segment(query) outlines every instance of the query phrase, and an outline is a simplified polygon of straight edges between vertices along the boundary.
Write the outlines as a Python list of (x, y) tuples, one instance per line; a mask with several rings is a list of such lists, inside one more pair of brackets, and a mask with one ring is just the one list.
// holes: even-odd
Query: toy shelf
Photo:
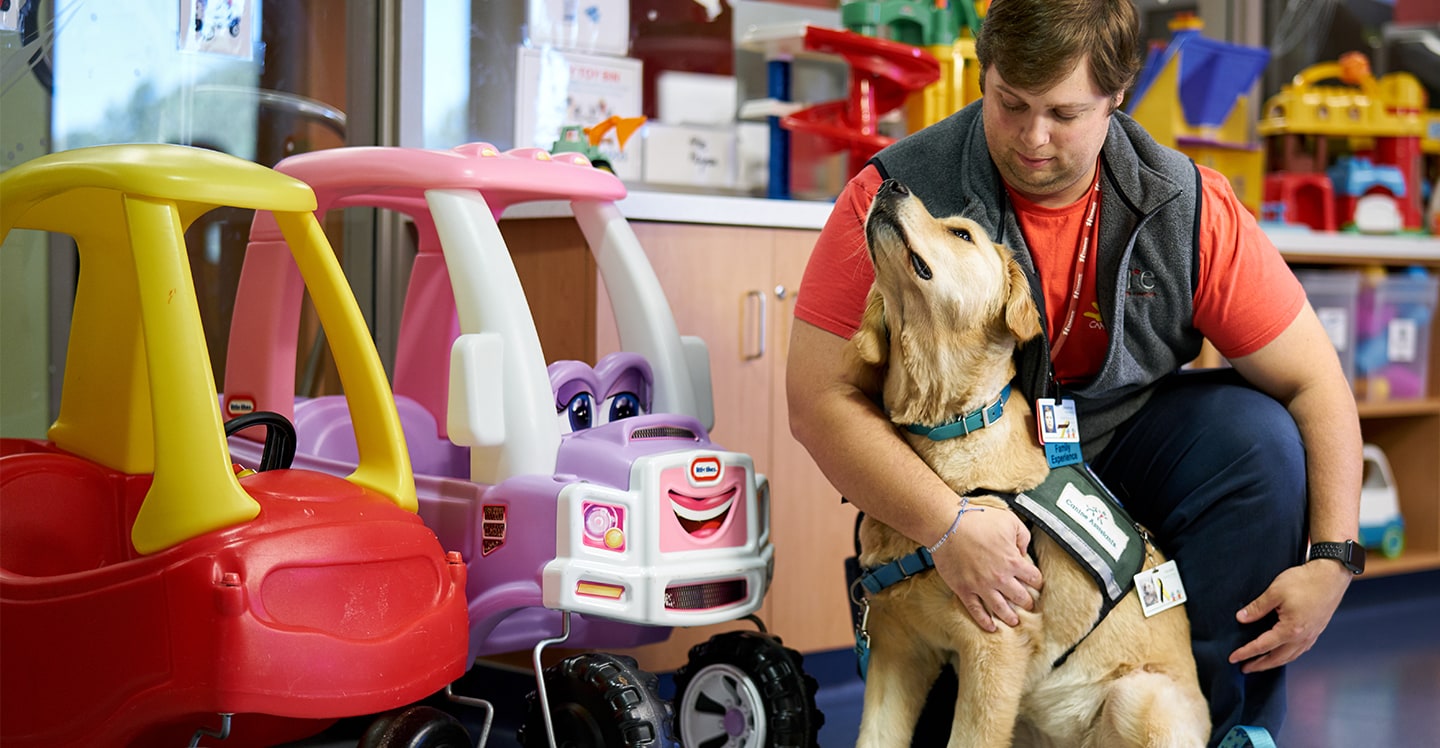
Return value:
[[(1427, 397), (1422, 399), (1357, 402), (1364, 440), (1379, 445), (1386, 453), (1393, 470), (1405, 527), (1405, 550), (1393, 560), (1371, 551), (1365, 578), (1440, 569), (1440, 369), (1434, 360), (1440, 355), (1440, 333), (1432, 323)], [(1378, 265), (1393, 268), (1419, 265), (1440, 274), (1440, 238), (1414, 235), (1377, 236), (1354, 233), (1327, 233), (1280, 230), (1268, 234), (1290, 263), (1355, 268)]]
[(1267, 229), (1267, 235), (1290, 263), (1306, 263), (1352, 265), (1419, 265), (1440, 268), (1440, 238), (1415, 235), (1378, 236), (1355, 233), (1331, 233)]

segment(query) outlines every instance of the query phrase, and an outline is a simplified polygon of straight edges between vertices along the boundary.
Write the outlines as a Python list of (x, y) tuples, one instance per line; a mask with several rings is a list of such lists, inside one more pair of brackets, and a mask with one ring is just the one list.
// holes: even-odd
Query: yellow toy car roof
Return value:
[(196, 218), (219, 205), (273, 211), (308, 285), (340, 368), (361, 371), (343, 382), (356, 402), (380, 402), (354, 418), (363, 461), (350, 480), (377, 490), (414, 512), (416, 502), (408, 454), (382, 369), (367, 328), (327, 240), (314, 217), (315, 195), (305, 183), (254, 163), (213, 151), (173, 145), (118, 145), (78, 149), (39, 157), (0, 174), (0, 239), (16, 228), (66, 233), (75, 239), (80, 255), (80, 270), (70, 335), (60, 413), (48, 434), (55, 446), (124, 473), (155, 475), (131, 535), (136, 549), (146, 554), (255, 517), (260, 507), (238, 483), (231, 466), (183, 233)]

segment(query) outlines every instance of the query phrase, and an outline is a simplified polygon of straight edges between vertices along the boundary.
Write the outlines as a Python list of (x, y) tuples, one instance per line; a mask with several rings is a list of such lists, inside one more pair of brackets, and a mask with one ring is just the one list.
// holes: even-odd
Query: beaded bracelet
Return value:
[(984, 507), (968, 507), (968, 497), (962, 497), (959, 509), (954, 520), (949, 528), (936, 543), (925, 549), (932, 554), (940, 547), (955, 533), (964, 514), (973, 511), (984, 511)]

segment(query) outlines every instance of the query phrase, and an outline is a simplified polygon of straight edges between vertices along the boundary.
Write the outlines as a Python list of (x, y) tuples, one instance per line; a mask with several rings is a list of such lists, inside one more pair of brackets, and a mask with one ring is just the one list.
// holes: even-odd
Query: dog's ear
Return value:
[(1007, 257), (1005, 261), (1008, 278), (1008, 289), (1005, 310), (1005, 318), (1007, 326), (1020, 343), (1027, 342), (1041, 333), (1039, 313), (1033, 298), (1028, 280), (1022, 268), (1013, 258)]
[(885, 317), (885, 307), (883, 297), (876, 288), (872, 287), (868, 295), (860, 326), (850, 339), (863, 363), (875, 366), (884, 365), (888, 359), (889, 341), (889, 334)]

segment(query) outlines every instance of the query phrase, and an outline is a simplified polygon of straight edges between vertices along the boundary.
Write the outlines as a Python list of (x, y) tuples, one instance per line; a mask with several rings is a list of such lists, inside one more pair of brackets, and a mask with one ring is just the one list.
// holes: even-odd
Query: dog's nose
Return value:
[(880, 192), (888, 191), (892, 191), (900, 195), (909, 195), (909, 190), (905, 185), (897, 180), (893, 179), (887, 179), (881, 184)]

